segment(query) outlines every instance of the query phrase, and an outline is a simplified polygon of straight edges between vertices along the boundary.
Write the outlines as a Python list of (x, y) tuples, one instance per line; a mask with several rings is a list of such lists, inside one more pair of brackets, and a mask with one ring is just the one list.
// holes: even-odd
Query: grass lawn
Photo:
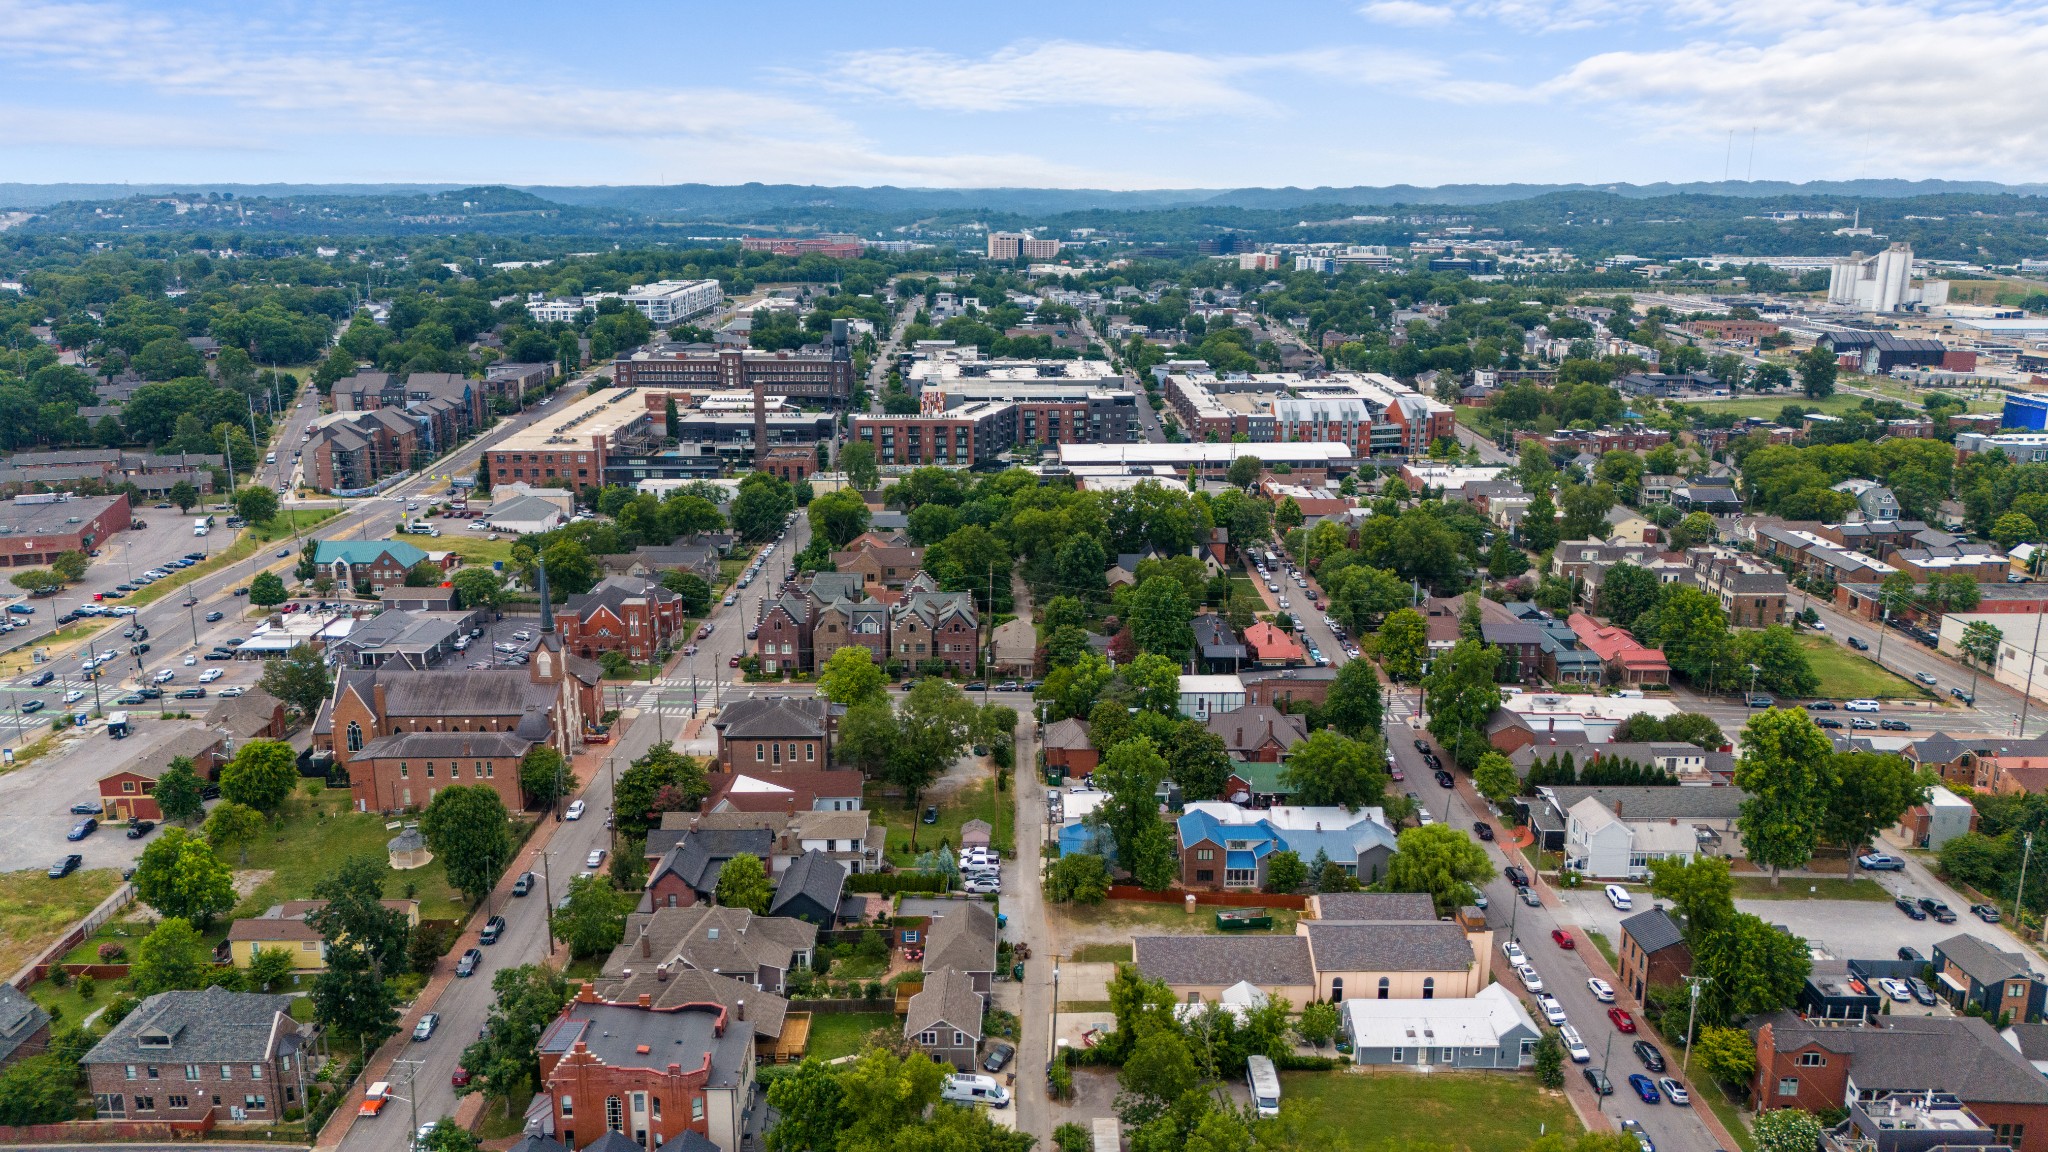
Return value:
[(269, 543), (292, 538), (295, 530), (300, 535), (306, 534), (313, 528), (338, 515), (342, 509), (336, 508), (301, 508), (281, 512), (270, 521), (253, 529), (259, 542)]
[(1830, 699), (1875, 699), (1934, 698), (1932, 693), (1823, 635), (1803, 633), (1797, 638), (1821, 684), (1815, 696)]
[(850, 956), (832, 961), (828, 974), (832, 979), (843, 980), (879, 980), (887, 969), (887, 960), (870, 959), (857, 956)]
[(1264, 1144), (1275, 1149), (1326, 1152), (1399, 1152), (1406, 1148), (1459, 1149), (1474, 1152), (1520, 1152), (1544, 1132), (1571, 1135), (1582, 1129), (1564, 1095), (1544, 1093), (1529, 1075), (1445, 1071), (1423, 1076), (1406, 1070), (1386, 1072), (1283, 1072), (1281, 1116), (1259, 1122), (1256, 1129)]
[(1695, 1101), (1703, 1100), (1734, 1139), (1743, 1152), (1755, 1152), (1755, 1141), (1749, 1128), (1742, 1118), (1739, 1109), (1718, 1085), (1703, 1077), (1693, 1081)]
[(532, 1093), (527, 1081), (523, 1081), (504, 1101), (493, 1099), (487, 1103), (476, 1133), (481, 1140), (490, 1140), (516, 1138), (524, 1132), (524, 1112), (519, 1102), (530, 1100)]
[(913, 863), (917, 854), (911, 850), (911, 828), (915, 824), (918, 851), (931, 850), (943, 840), (955, 850), (960, 846), (960, 827), (968, 820), (979, 818), (992, 824), (992, 843), (999, 851), (1007, 852), (1013, 849), (1014, 815), (1014, 797), (1007, 791), (997, 793), (993, 779), (957, 791), (939, 805), (938, 821), (930, 826), (918, 822), (922, 806), (915, 811), (902, 801), (870, 797), (869, 808), (878, 815), (888, 830), (887, 852), (899, 864)]
[(111, 869), (82, 870), (60, 880), (51, 880), (41, 869), (0, 873), (0, 971), (13, 972), (54, 941), (113, 892), (120, 882), (118, 872)]
[[(386, 858), (386, 844), (398, 832), (386, 829), (383, 815), (350, 812), (350, 794), (345, 790), (324, 790), (313, 796), (302, 789), (287, 802), (281, 824), (274, 825), (271, 834), (249, 847), (247, 864), (231, 853), (227, 861), (232, 868), (270, 870), (273, 874), (238, 905), (232, 916), (250, 916), (284, 900), (311, 898), (314, 886), (345, 859), (362, 854)], [(443, 867), (438, 861), (418, 870), (388, 873), (385, 897), (405, 898), (408, 886), (417, 886), (414, 894), (421, 902), (420, 916), (427, 919), (459, 919), (467, 911), (462, 899), (449, 887)]]
[(1618, 970), (1619, 966), (1618, 956), (1614, 947), (1604, 934), (1598, 931), (1589, 929), (1581, 929), (1582, 933), (1588, 938), (1601, 953), (1611, 967)]
[[(1096, 927), (1127, 935), (1136, 935), (1139, 931), (1201, 934), (1216, 934), (1214, 914), (1221, 909), (1216, 906), (1199, 906), (1197, 914), (1190, 916), (1180, 904), (1129, 900), (1107, 900), (1098, 905), (1055, 905), (1052, 910), (1054, 915), (1062, 915), (1077, 928)], [(1231, 935), (1258, 934), (1293, 935), (1299, 914), (1292, 909), (1269, 908), (1274, 923), (1270, 930), (1253, 929)], [(1128, 953), (1130, 944), (1104, 946), (1121, 947)]]
[(1816, 401), (1809, 400), (1802, 394), (1795, 391), (1771, 396), (1750, 396), (1739, 399), (1689, 400), (1679, 402), (1689, 407), (1697, 407), (1709, 414), (1725, 413), (1739, 417), (1753, 416), (1774, 418), (1788, 405), (1796, 403), (1810, 410), (1817, 410), (1830, 414), (1837, 414), (1860, 406), (1864, 397), (1841, 393)]
[[(465, 564), (487, 566), (493, 562), (510, 562), (514, 537), (500, 532), (501, 539), (494, 541), (486, 538), (488, 534), (472, 532), (466, 529), (445, 530), (439, 539), (411, 534), (395, 535), (390, 539), (406, 541), (424, 549), (453, 551), (462, 556)], [(449, 523), (469, 523), (472, 521), (449, 521)]]
[(1768, 876), (1741, 875), (1734, 877), (1734, 894), (1737, 898), (1790, 900), (1797, 899), (1854, 900), (1877, 902), (1889, 902), (1893, 895), (1875, 881), (1866, 878), (1786, 877), (1774, 888)]
[(1076, 963), (1102, 962), (1111, 963), (1128, 963), (1134, 960), (1134, 946), (1130, 944), (1085, 944), (1076, 947), (1069, 958)]
[(814, 1012), (811, 1016), (811, 1026), (806, 1056), (828, 1060), (857, 1053), (865, 1036), (874, 1030), (897, 1027), (894, 1013), (826, 1013)]

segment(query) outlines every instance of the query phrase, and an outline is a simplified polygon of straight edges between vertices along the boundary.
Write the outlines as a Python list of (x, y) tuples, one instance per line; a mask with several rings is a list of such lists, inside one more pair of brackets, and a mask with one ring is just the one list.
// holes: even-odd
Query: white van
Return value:
[(974, 1074), (954, 1074), (946, 1078), (942, 1085), (941, 1099), (965, 1105), (985, 1104), (995, 1108), (1007, 1107), (1011, 1098), (1010, 1093), (989, 1076)]
[(1867, 699), (1857, 699), (1845, 702), (1843, 708), (1848, 711), (1855, 712), (1873, 713), (1881, 711), (1879, 701)]
[(1615, 909), (1623, 911), (1628, 911), (1632, 909), (1632, 899), (1630, 893), (1620, 885), (1608, 883), (1605, 887), (1605, 895)]
[(1268, 1056), (1254, 1054), (1248, 1057), (1247, 1068), (1247, 1080), (1251, 1099), (1257, 1115), (1262, 1118), (1278, 1116), (1281, 1094), (1281, 1087), (1274, 1064)]
[(1559, 1037), (1570, 1060), (1576, 1063), (1589, 1063), (1591, 1054), (1574, 1026), (1564, 1025), (1559, 1028)]

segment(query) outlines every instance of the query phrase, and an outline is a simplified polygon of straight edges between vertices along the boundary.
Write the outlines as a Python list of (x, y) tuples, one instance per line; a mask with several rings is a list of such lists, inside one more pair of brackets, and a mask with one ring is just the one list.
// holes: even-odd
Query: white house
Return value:
[(1213, 714), (1235, 710), (1244, 706), (1247, 700), (1246, 690), (1239, 676), (1232, 674), (1220, 675), (1182, 675), (1179, 681), (1179, 710), (1183, 715), (1206, 721)]
[(1648, 875), (1648, 861), (1665, 857), (1691, 859), (1698, 849), (1698, 834), (1692, 824), (1674, 820), (1626, 821), (1596, 798), (1588, 796), (1568, 809), (1564, 865), (1594, 879), (1642, 879)]
[(520, 496), (509, 501), (494, 502), (489, 517), (490, 527), (499, 532), (527, 535), (550, 531), (567, 523), (569, 517), (553, 504), (534, 496)]
[(1472, 997), (1421, 1000), (1352, 998), (1342, 1002), (1344, 1033), (1351, 1039), (1355, 1063), (1431, 1067), (1516, 1069), (1533, 1066), (1540, 1031), (1517, 997), (1503, 985), (1495, 982)]

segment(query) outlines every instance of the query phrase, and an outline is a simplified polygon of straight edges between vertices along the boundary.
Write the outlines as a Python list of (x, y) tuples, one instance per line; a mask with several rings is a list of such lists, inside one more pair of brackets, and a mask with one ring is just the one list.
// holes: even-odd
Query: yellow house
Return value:
[[(259, 949), (285, 950), (293, 956), (295, 969), (301, 971), (319, 971), (325, 968), (325, 943), (318, 931), (306, 922), (306, 917), (326, 903), (319, 900), (288, 901), (270, 908), (260, 917), (238, 919), (231, 924), (227, 939), (233, 966), (244, 969), (250, 968)], [(385, 907), (405, 913), (409, 926), (417, 928), (419, 922), (418, 901), (395, 899), (382, 901)]]

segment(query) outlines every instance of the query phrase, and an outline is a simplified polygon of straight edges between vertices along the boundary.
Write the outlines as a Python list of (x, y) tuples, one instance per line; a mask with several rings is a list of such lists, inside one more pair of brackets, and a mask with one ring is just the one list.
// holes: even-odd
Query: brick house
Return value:
[(1337, 668), (1304, 667), (1287, 669), (1247, 670), (1238, 674), (1245, 690), (1247, 703), (1268, 705), (1286, 710), (1290, 704), (1306, 703), (1323, 704), (1336, 675)]
[(1997, 1142), (2023, 1152), (2048, 1151), (2048, 1083), (2024, 1055), (1981, 1018), (1960, 1016), (1939, 1017), (1902, 1014), (1877, 1017), (1869, 1026), (1845, 1027), (1836, 1022), (1812, 1023), (1781, 1011), (1750, 1025), (1757, 1049), (1757, 1071), (1752, 1085), (1753, 1099), (1763, 1108), (1796, 1107), (1818, 1113), (1847, 1106), (1851, 1090), (1865, 1104), (1895, 1096), (1923, 1096), (1930, 1091), (1954, 1095), (1995, 1132)]
[(1305, 721), (1301, 717), (1283, 713), (1270, 706), (1248, 704), (1227, 712), (1213, 713), (1206, 723), (1207, 730), (1221, 739), (1230, 757), (1238, 760), (1277, 764), (1295, 744), (1308, 737)]
[[(425, 551), (406, 541), (355, 541), (323, 540), (316, 544), (315, 562), (323, 574), (331, 577), (340, 588), (351, 590), (364, 583), (374, 592), (402, 588), (409, 569), (430, 558)], [(453, 552), (444, 553), (441, 565), (445, 572), (460, 565), (460, 556)]]
[(124, 823), (131, 819), (162, 821), (163, 814), (153, 794), (157, 782), (172, 760), (182, 756), (191, 759), (196, 773), (203, 779), (211, 779), (219, 766), (227, 757), (225, 750), (230, 741), (226, 731), (210, 726), (181, 731), (169, 741), (128, 760), (97, 780), (102, 821)]
[(949, 674), (965, 678), (975, 675), (979, 665), (978, 618), (971, 596), (967, 593), (913, 592), (895, 611), (890, 628), (894, 659), (913, 669), (929, 659), (945, 664)]
[(729, 702), (712, 723), (718, 734), (720, 766), (726, 771), (772, 772), (782, 768), (815, 770), (829, 767), (832, 723), (828, 703), (819, 697), (798, 698), (775, 696), (746, 698)]
[(47, 1011), (11, 984), (0, 984), (0, 1070), (20, 1060), (41, 1054), (48, 1049), (52, 1019)]
[(638, 663), (650, 662), (671, 645), (684, 626), (687, 617), (681, 597), (652, 580), (614, 576), (602, 580), (588, 593), (570, 598), (558, 616), (566, 648), (585, 658), (595, 658), (600, 652), (619, 651)]
[(525, 755), (537, 742), (513, 732), (464, 732), (417, 731), (395, 733), (370, 740), (350, 758), (351, 783), (359, 776), (369, 776), (379, 812), (426, 806), (441, 786), (486, 784), (497, 793), (508, 811), (521, 811), (526, 804), (519, 780), (519, 769)]
[(856, 602), (836, 598), (816, 609), (810, 634), (811, 668), (821, 668), (840, 647), (857, 646), (867, 649), (874, 664), (883, 668), (889, 657), (889, 623), (887, 606), (873, 599)]
[(903, 588), (921, 571), (924, 549), (912, 546), (893, 544), (866, 533), (851, 542), (847, 550), (831, 553), (837, 572), (859, 575), (863, 588)]
[(201, 991), (170, 991), (146, 998), (82, 1059), (100, 1120), (197, 1121), (212, 1114), (215, 1119), (273, 1123), (301, 1103), (299, 1086), (307, 1072), (300, 1058), (300, 1033), (287, 996), (228, 992), (217, 986)]
[(1091, 744), (1087, 722), (1077, 718), (1067, 718), (1046, 726), (1042, 735), (1042, 746), (1047, 766), (1063, 768), (1071, 777), (1084, 778), (1089, 777), (1099, 762), (1100, 752)]
[(2003, 952), (1975, 935), (1960, 934), (1934, 944), (1930, 961), (1934, 972), (1933, 989), (1959, 1011), (1972, 1004), (1993, 1020), (2005, 1018), (2023, 1022), (2041, 1014), (2048, 984), (2035, 977), (2027, 958), (2023, 954)]
[(754, 1098), (755, 1036), (745, 1024), (745, 1002), (731, 1008), (719, 1003), (692, 1003), (656, 1008), (647, 992), (626, 1003), (605, 1002), (587, 982), (542, 1036), (538, 1047), (542, 1082), (552, 1108), (554, 1130), (569, 1149), (598, 1144), (611, 1132), (631, 1139), (639, 1149), (686, 1139), (691, 1132), (725, 1152), (739, 1152), (746, 1115)]
[(763, 672), (808, 670), (813, 667), (813, 633), (810, 623), (810, 607), (802, 597), (786, 595), (769, 601), (759, 625), (755, 645), (755, 653)]
[(1676, 984), (1692, 972), (1692, 956), (1675, 921), (1662, 908), (1652, 908), (1621, 920), (1621, 939), (1617, 954), (1617, 972), (1625, 989), (1639, 1004), (1644, 1002), (1648, 989)]

